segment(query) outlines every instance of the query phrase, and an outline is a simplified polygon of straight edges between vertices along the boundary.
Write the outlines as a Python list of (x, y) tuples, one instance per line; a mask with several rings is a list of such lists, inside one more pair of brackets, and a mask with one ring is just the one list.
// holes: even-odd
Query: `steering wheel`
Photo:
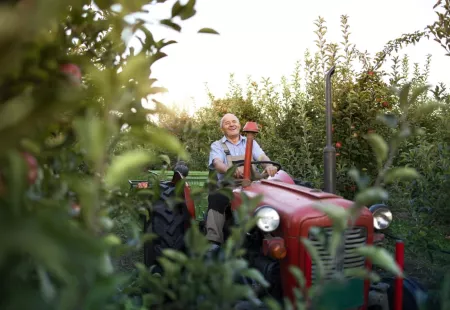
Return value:
[[(278, 171), (282, 170), (282, 167), (280, 163), (272, 161), (253, 161), (252, 160), (251, 165), (255, 164), (271, 164), (275, 166), (276, 166)], [(260, 175), (257, 171), (255, 177), (256, 180), (265, 179), (269, 177), (268, 173), (264, 172), (261, 174)], [(244, 165), (244, 161), (242, 160), (240, 161), (239, 161), (234, 165), (237, 167), (243, 166)]]

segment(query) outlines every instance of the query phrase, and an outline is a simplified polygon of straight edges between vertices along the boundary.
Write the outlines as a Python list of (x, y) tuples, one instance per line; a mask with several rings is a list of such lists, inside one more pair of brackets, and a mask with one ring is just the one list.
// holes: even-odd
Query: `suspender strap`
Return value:
[(224, 151), (227, 156), (230, 156), (231, 154), (228, 147), (227, 147), (226, 143), (222, 143), (222, 147)]

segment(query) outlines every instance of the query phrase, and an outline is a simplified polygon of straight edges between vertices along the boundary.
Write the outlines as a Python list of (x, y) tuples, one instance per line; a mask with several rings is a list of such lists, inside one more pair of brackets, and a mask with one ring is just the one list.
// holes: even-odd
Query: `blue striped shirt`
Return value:
[[(224, 136), (218, 141), (213, 142), (211, 145), (208, 168), (211, 170), (214, 170), (213, 161), (215, 158), (219, 159), (227, 165), (228, 165), (225, 153), (222, 146), (222, 142), (226, 144), (230, 152), (231, 156), (244, 156), (245, 154), (246, 144), (247, 138), (241, 135), (239, 140), (235, 145)], [(252, 156), (254, 161), (259, 160), (261, 156), (266, 154), (255, 140), (253, 140)], [(220, 181), (223, 177), (223, 174), (217, 173), (218, 178)]]

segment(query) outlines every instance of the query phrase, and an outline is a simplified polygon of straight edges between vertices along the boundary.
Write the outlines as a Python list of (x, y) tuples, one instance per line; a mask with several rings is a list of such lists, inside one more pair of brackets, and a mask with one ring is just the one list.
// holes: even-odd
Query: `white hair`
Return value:
[(240, 122), (238, 117), (234, 114), (230, 113), (227, 113), (221, 118), (220, 123), (220, 128), (222, 128), (223, 124), (223, 123), (225, 116), (230, 115), (231, 115), (235, 116), (238, 121), (239, 122)]

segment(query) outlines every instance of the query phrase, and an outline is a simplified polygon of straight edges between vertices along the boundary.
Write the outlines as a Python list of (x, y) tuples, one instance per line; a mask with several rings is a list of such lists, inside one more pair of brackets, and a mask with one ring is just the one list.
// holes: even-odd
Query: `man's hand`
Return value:
[(234, 173), (234, 177), (237, 178), (243, 178), (244, 172), (244, 166), (239, 166), (241, 167), (237, 167)]
[(272, 177), (277, 173), (278, 169), (273, 165), (267, 165), (265, 168), (264, 172), (265, 172), (271, 177)]

